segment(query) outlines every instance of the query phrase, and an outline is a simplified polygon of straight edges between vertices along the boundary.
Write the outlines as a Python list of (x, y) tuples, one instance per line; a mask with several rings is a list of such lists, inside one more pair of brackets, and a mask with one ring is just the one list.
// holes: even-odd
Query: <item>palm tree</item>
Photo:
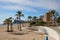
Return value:
[(31, 16), (28, 16), (29, 21), (31, 22), (32, 18)]
[(54, 10), (51, 10), (50, 12), (51, 20), (54, 16), (54, 25), (56, 25), (56, 21), (58, 14), (59, 13)]
[(10, 20), (9, 19), (5, 19), (4, 22), (4, 24), (8, 25), (7, 26), (7, 32), (9, 32), (9, 28)]
[(35, 15), (33, 18), (34, 23), (35, 22), (37, 22), (37, 17)]
[(10, 17), (9, 16), (10, 24), (11, 32), (13, 32), (13, 27), (12, 29), (13, 24), (12, 19), (14, 18)]
[[(12, 24), (12, 17), (10, 17), (4, 20), (4, 24), (8, 25), (7, 26), (7, 32), (12, 32), (13, 31), (12, 26), (13, 22)], [(10, 29), (11, 27), (11, 30), (9, 30), (9, 29), (9, 25), (11, 25)]]
[(37, 24), (42, 26), (46, 24), (45, 23), (43, 20), (44, 15), (43, 17), (43, 15), (39, 17), (38, 22)]
[[(17, 23), (18, 28), (19, 30), (19, 25), (21, 25)], [(17, 20), (20, 20), (18, 19), (20, 18), (16, 17)]]
[(28, 16), (28, 21), (30, 28), (31, 26), (31, 24), (32, 16)]
[[(22, 11), (18, 11), (16, 15), (19, 21), (21, 21), (21, 16), (25, 16), (20, 12)], [(19, 23), (20, 30), (19, 28), (20, 32), (21, 30), (21, 24)]]

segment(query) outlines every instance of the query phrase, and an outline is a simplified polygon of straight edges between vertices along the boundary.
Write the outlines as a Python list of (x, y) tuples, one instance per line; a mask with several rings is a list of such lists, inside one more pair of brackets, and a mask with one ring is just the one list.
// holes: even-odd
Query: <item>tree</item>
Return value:
[[(24, 18), (24, 15), (20, 12), (22, 11), (18, 11), (16, 15), (18, 20), (21, 21), (21, 17), (23, 16)], [(20, 32), (21, 30), (21, 24), (19, 23), (20, 30), (19, 28)]]
[(38, 22), (39, 22), (43, 21), (43, 17), (45, 16), (40, 16), (38, 20)]
[(32, 18), (31, 16), (28, 16), (29, 21), (31, 22)]
[(10, 20), (9, 19), (5, 19), (4, 22), (4, 24), (8, 25), (7, 26), (7, 32), (9, 32), (9, 28)]
[(54, 10), (52, 10), (50, 11), (51, 19), (54, 17), (53, 21), (54, 19), (54, 25), (56, 25), (57, 21), (56, 21), (58, 14), (59, 13)]
[[(7, 26), (7, 32), (12, 32), (14, 30), (12, 28), (12, 17), (10, 17), (4, 20), (4, 24), (8, 25)], [(9, 26), (10, 24), (11, 26), (10, 26), (11, 30), (9, 30)]]
[(35, 16), (32, 18), (34, 22), (37, 22), (37, 17)]
[(13, 24), (12, 19), (14, 18), (10, 17), (9, 16), (10, 24), (11, 32), (13, 32), (13, 27), (12, 29)]
[(32, 16), (28, 16), (28, 22), (30, 25), (29, 26), (31, 27)]
[(45, 16), (40, 16), (37, 21), (37, 24), (35, 25), (39, 26), (43, 26), (47, 23), (43, 21), (43, 17)]
[(57, 22), (60, 23), (60, 16), (57, 18)]

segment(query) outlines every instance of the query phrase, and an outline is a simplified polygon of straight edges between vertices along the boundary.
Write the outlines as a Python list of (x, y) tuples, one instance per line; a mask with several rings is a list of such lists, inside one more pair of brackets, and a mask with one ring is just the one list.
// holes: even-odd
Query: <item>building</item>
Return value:
[(43, 21), (47, 23), (47, 25), (51, 25), (52, 23), (52, 16), (51, 18), (50, 13), (46, 13), (45, 15), (44, 13)]
[(50, 14), (48, 13), (46, 13), (43, 18), (43, 21), (46, 22), (50, 22), (51, 21)]

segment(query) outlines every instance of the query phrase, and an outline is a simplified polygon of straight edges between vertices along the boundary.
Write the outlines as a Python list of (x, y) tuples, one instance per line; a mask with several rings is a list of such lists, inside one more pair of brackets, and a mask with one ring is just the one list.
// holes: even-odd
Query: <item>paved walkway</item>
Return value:
[(57, 40), (59, 40), (59, 35), (57, 31), (53, 29), (48, 27), (43, 27), (47, 30), (48, 34), (49, 35), (53, 37)]
[(51, 28), (58, 32), (59, 36), (60, 39), (60, 26), (56, 27), (48, 27)]

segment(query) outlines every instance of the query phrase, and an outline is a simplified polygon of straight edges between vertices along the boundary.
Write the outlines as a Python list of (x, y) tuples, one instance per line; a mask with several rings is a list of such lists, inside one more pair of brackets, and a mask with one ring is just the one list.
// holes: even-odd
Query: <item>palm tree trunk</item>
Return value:
[(19, 24), (17, 24), (18, 28), (19, 31)]
[(7, 24), (7, 32), (9, 32), (9, 24)]
[(30, 20), (30, 28), (31, 26), (31, 18)]
[(11, 26), (10, 29), (11, 27), (11, 32), (13, 32), (12, 24), (13, 25), (11, 22)]
[(20, 31), (22, 31), (21, 27), (21, 23), (20, 26)]
[[(21, 27), (21, 23), (19, 23), (20, 29), (20, 31), (22, 31)], [(19, 15), (19, 21), (21, 21), (21, 17)]]

